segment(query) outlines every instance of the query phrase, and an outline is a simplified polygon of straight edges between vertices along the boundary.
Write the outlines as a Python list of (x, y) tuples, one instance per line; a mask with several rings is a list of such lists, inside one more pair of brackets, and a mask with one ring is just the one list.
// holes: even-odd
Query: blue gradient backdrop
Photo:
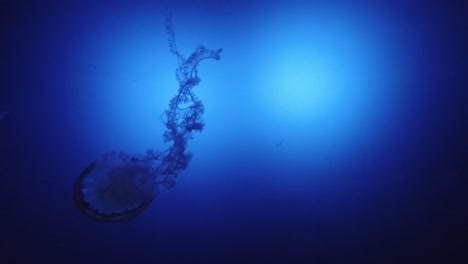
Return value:
[[(467, 173), (468, 130), (467, 99), (467, 5), (455, 2), (333, 1), (223, 1), (111, 2), (0, 1), (1, 42), (0, 112), (9, 111), (0, 122), (2, 222), (1, 255), (14, 262), (113, 263), (309, 263), (466, 263), (467, 233), (463, 188)], [(205, 61), (200, 68), (201, 83), (195, 90), (205, 105), (205, 130), (189, 143), (194, 157), (187, 170), (180, 175), (176, 188), (157, 197), (149, 209), (132, 221), (116, 224), (105, 224), (86, 218), (72, 204), (72, 184), (82, 169), (104, 152), (113, 149), (142, 154), (147, 148), (163, 149), (161, 115), (178, 88), (174, 73), (178, 61), (169, 51), (164, 24), (165, 8), (172, 10), (177, 43), (182, 54), (189, 55), (197, 44), (224, 49), (221, 61)]]

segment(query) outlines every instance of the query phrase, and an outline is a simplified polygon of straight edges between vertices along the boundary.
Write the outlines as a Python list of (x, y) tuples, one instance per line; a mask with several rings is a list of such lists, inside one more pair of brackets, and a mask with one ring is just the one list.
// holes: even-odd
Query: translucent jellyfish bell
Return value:
[(114, 222), (128, 219), (135, 216), (145, 209), (159, 192), (158, 187), (155, 181), (155, 175), (153, 167), (154, 158), (147, 156), (143, 158), (134, 157), (122, 152), (111, 151), (104, 154), (98, 159), (87, 167), (78, 178), (75, 187), (74, 196), (76, 205), (84, 212), (88, 215), (103, 221), (109, 221)]

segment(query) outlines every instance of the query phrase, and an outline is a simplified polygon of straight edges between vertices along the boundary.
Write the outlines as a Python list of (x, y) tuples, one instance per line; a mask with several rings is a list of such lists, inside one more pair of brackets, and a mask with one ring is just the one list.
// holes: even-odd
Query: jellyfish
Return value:
[(104, 153), (86, 167), (76, 179), (74, 186), (74, 201), (77, 208), (86, 215), (94, 219), (106, 222), (117, 222), (131, 219), (143, 212), (160, 193), (174, 188), (178, 175), (187, 168), (193, 154), (187, 150), (188, 143), (193, 137), (195, 132), (202, 132), (205, 125), (203, 119), (204, 108), (203, 103), (195, 94), (192, 89), (200, 83), (197, 68), (201, 61), (209, 59), (219, 60), (222, 49), (212, 50), (202, 45), (197, 46), (194, 52), (186, 59), (177, 49), (171, 13), (165, 13), (165, 25), (169, 43), (170, 52), (177, 57), (178, 65), (176, 72), (176, 76), (179, 86), (177, 93), (170, 101), (167, 110), (161, 115), (166, 128), (163, 137), (164, 142), (170, 142), (170, 147), (163, 151), (155, 151), (149, 148), (145, 154), (130, 154), (125, 152), (109, 151)]

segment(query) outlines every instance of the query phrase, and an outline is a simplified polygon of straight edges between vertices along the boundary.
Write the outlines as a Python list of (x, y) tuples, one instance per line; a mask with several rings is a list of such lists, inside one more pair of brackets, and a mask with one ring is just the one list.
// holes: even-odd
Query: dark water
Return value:
[[(52, 262), (73, 263), (468, 263), (465, 190), (468, 164), (467, 59), (467, 6), (462, 3), (415, 1), (384, 3), (317, 1), (304, 2), (284, 1), (195, 1), (158, 3), (101, 3), (0, 1), (0, 68), (0, 134), (2, 219), (0, 244), (2, 263)], [(169, 51), (164, 24), (164, 10), (171, 9), (178, 49), (188, 56), (198, 44), (224, 49), (221, 61), (205, 61), (200, 67), (201, 84), (194, 89), (205, 105), (205, 130), (188, 143), (194, 155), (188, 168), (179, 175), (176, 187), (156, 198), (148, 209), (133, 220), (115, 224), (102, 223), (86, 217), (74, 206), (72, 197), (74, 180), (86, 166), (104, 152), (113, 149), (142, 154), (147, 148), (164, 149), (162, 135), (165, 128), (159, 117), (178, 88), (174, 73), (178, 61)]]

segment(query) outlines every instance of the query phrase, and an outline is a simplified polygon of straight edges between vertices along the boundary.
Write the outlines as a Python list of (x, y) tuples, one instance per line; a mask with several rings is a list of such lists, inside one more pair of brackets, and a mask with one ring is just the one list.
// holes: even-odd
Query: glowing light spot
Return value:
[(317, 56), (303, 51), (288, 55), (281, 63), (272, 67), (273, 75), (271, 86), (272, 92), (269, 99), (277, 110), (290, 118), (316, 117), (327, 112), (339, 96), (336, 84), (336, 78), (330, 68), (326, 63)]

